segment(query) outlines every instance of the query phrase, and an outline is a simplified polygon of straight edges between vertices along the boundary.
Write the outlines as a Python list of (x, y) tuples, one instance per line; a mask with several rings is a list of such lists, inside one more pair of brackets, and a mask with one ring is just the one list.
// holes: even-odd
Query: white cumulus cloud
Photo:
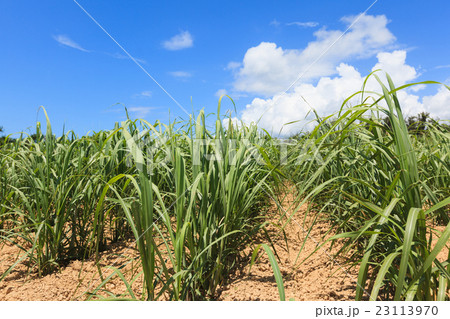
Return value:
[[(321, 77), (316, 84), (304, 83), (297, 85), (292, 92), (284, 94), (277, 94), (268, 99), (256, 98), (242, 111), (241, 118), (245, 123), (258, 122), (258, 125), (276, 134), (289, 135), (299, 132), (308, 122), (305, 118), (312, 109), (316, 110), (320, 116), (326, 116), (338, 111), (345, 99), (362, 88), (364, 77), (351, 65), (341, 63), (336, 69), (337, 76), (331, 77)], [(421, 112), (428, 112), (433, 116), (442, 119), (450, 119), (450, 91), (444, 87), (440, 87), (435, 95), (426, 96), (422, 98), (415, 94), (415, 90), (410, 89), (402, 90), (397, 93), (403, 112), (407, 116), (415, 115)], [(382, 52), (377, 55), (378, 61), (372, 70), (381, 68), (391, 76), (396, 87), (417, 79), (418, 74), (416, 69), (406, 63), (406, 51), (394, 51), (392, 52)], [(381, 87), (373, 77), (367, 82), (366, 91), (372, 91), (381, 92)], [(359, 102), (359, 95), (349, 102), (354, 105)], [(379, 78), (384, 81), (384, 73), (378, 73)], [(300, 121), (290, 125), (283, 125), (294, 121)]]
[[(397, 87), (417, 80), (420, 74), (414, 66), (407, 64), (407, 50), (395, 50), (396, 39), (387, 26), (389, 22), (385, 15), (374, 16), (365, 14), (359, 17), (355, 16), (344, 17), (340, 20), (347, 26), (351, 26), (345, 34), (339, 30), (330, 30), (323, 28), (314, 32), (315, 39), (307, 44), (304, 48), (288, 49), (280, 47), (276, 43), (264, 42), (247, 50), (241, 62), (230, 62), (227, 68), (233, 73), (235, 78), (231, 88), (233, 94), (249, 94), (256, 96), (239, 115), (244, 123), (257, 122), (259, 126), (275, 134), (288, 135), (297, 133), (303, 129), (310, 129), (313, 124), (307, 124), (314, 117), (311, 111), (315, 111), (321, 116), (327, 116), (337, 112), (348, 97), (362, 89), (366, 74), (361, 74), (351, 63), (357, 59), (365, 59), (376, 56), (376, 60), (371, 71), (382, 69), (376, 75), (387, 85), (384, 73), (388, 73)], [(450, 91), (444, 87), (438, 88), (435, 94), (421, 97), (418, 93), (425, 85), (418, 85), (396, 92), (405, 116), (412, 116), (422, 112), (429, 112), (431, 116), (446, 120), (450, 120)], [(372, 76), (367, 82), (365, 97), (369, 94), (368, 91), (382, 92), (380, 85)], [(362, 96), (359, 95), (349, 100), (348, 105), (358, 105)], [(295, 81), (301, 76), (300, 81)]]
[[(375, 16), (367, 15), (362, 15), (356, 23), (342, 36), (343, 31), (337, 30), (328, 30), (324, 28), (314, 32), (315, 40), (311, 42), (303, 49), (285, 49), (270, 42), (262, 42), (258, 46), (248, 49), (244, 56), (241, 67), (234, 63), (235, 71), (234, 90), (266, 96), (267, 97), (285, 90), (296, 80), (299, 75), (308, 70), (300, 81), (305, 82), (325, 76), (330, 76), (336, 74), (336, 66), (340, 63), (355, 58), (360, 58), (372, 56), (393, 44), (395, 37), (387, 28), (388, 20), (384, 15)], [(342, 17), (342, 22), (348, 26), (355, 20), (356, 16)], [(325, 52), (319, 61), (310, 65)], [(329, 51), (326, 50), (332, 46)], [(334, 43), (339, 38), (338, 42)]]
[(406, 57), (407, 53), (403, 50), (398, 50), (391, 52), (381, 52), (377, 54), (378, 63), (372, 68), (372, 71), (380, 69), (389, 74), (391, 78), (395, 79), (395, 85), (399, 86), (403, 85), (412, 80), (416, 79), (419, 75), (414, 67), (406, 64)]
[(230, 120), (231, 122), (231, 124), (236, 128), (240, 128), (241, 126), (241, 120), (236, 117), (231, 117), (233, 118), (228, 117), (223, 119), (222, 124), (224, 128), (228, 128), (230, 124)]
[(422, 100), (426, 111), (432, 115), (437, 115), (440, 119), (445, 120), (450, 120), (450, 91), (445, 87), (440, 87), (435, 95), (424, 96)]
[(183, 31), (178, 34), (174, 36), (170, 39), (163, 42), (163, 46), (165, 49), (174, 51), (192, 47), (193, 45), (193, 38), (189, 31)]

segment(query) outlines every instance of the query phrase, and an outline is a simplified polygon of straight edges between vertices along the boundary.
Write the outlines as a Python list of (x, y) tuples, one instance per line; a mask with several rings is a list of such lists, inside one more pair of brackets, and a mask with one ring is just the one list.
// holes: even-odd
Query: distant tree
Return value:
[(38, 135), (36, 134), (31, 134), (30, 137), (35, 143), (37, 143), (39, 139)]
[(385, 126), (389, 129), (392, 129), (392, 125), (389, 117), (386, 117), (382, 119), (382, 122), (384, 125)]
[[(431, 125), (432, 125), (444, 131), (448, 131), (450, 127), (449, 125), (444, 123), (440, 123), (437, 119), (432, 118), (428, 112), (422, 112), (417, 115), (405, 118), (405, 122), (409, 132), (415, 135), (421, 135), (426, 134)], [(392, 129), (392, 125), (389, 118), (387, 116), (381, 120), (383, 124), (390, 129)]]
[[(5, 137), (0, 135), (0, 145), (4, 143), (3, 142), (5, 138)], [(4, 132), (3, 131), (3, 126), (0, 126), (0, 133)]]
[(450, 132), (450, 125), (448, 124), (440, 124), (439, 128), (440, 127), (444, 132)]
[[(13, 138), (8, 138), (7, 140), (7, 137), (3, 135), (0, 135), (0, 145), (3, 145), (5, 142), (6, 139), (7, 143), (10, 143), (15, 141), (15, 139)], [(3, 133), (4, 131), (4, 130), (3, 126), (0, 126), (0, 133)]]
[(436, 123), (436, 121), (430, 117), (430, 114), (426, 112), (422, 112), (418, 114), (419, 115), (409, 117), (406, 119), (406, 123), (409, 131), (415, 134), (416, 135), (421, 135), (425, 133), (428, 128), (429, 124)]

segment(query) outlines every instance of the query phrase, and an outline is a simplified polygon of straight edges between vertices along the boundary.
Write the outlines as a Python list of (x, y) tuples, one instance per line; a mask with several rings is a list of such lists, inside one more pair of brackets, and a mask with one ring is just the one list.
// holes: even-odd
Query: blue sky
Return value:
[[(205, 108), (207, 112), (215, 112), (220, 93), (228, 93), (235, 100), (238, 113), (233, 115), (247, 122), (256, 121), (265, 113), (259, 124), (270, 130), (279, 131), (283, 123), (303, 118), (311, 106), (325, 114), (336, 111), (345, 96), (360, 89), (362, 79), (377, 65), (387, 70), (398, 84), (427, 80), (446, 82), (450, 79), (450, 43), (448, 33), (450, 25), (450, 3), (446, 1), (377, 1), (364, 15), (360, 16), (374, 1), (121, 1), (77, 0), (187, 111)], [(1, 111), (0, 124), (7, 134), (34, 130), (36, 120), (43, 121), (43, 114), (38, 112), (39, 105), (45, 106), (55, 131), (61, 134), (63, 126), (79, 134), (113, 128), (114, 122), (125, 120), (124, 105), (133, 117), (142, 117), (152, 122), (158, 119), (166, 122), (177, 117), (187, 118), (185, 112), (132, 61), (72, 0), (36, 1), (2, 0), (0, 4), (0, 73)], [(450, 96), (444, 89), (435, 86), (406, 91), (401, 99), (408, 114), (426, 110), (442, 119), (450, 118)], [(302, 73), (306, 74), (285, 94), (279, 95)], [(333, 47), (328, 47), (354, 22), (352, 26)], [(294, 133), (300, 126), (283, 129), (287, 133)], [(319, 55), (328, 49), (325, 55), (309, 67)], [(231, 102), (225, 102), (223, 109), (231, 108)]]

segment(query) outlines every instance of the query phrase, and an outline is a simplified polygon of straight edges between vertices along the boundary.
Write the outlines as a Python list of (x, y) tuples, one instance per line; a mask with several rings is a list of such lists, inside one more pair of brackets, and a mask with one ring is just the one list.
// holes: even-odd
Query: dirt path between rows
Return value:
[[(304, 262), (299, 264), (316, 249), (322, 238), (330, 228), (326, 222), (316, 222), (306, 238), (306, 233), (313, 220), (313, 215), (305, 216), (306, 207), (302, 207), (285, 228), (285, 237), (276, 226), (268, 227), (277, 253), (280, 259), (279, 264), (283, 277), (286, 294), (286, 299), (305, 300), (354, 300), (357, 274), (355, 269), (348, 272), (342, 267), (344, 260), (334, 260), (332, 254), (337, 251), (338, 246), (329, 251), (329, 245), (326, 245)], [(84, 262), (72, 261), (58, 272), (39, 278), (35, 274), (27, 275), (25, 264), (20, 264), (0, 284), (0, 300), (85, 300), (90, 295), (85, 292), (92, 292), (102, 281), (99, 274), (100, 268), (104, 278), (113, 271), (108, 266), (123, 267), (121, 270), (129, 281), (141, 271), (140, 263), (137, 258), (138, 254), (133, 240), (128, 241), (111, 245), (108, 250), (102, 253), (98, 268), (93, 258)], [(243, 261), (225, 285), (218, 290), (217, 300), (280, 300), (272, 269), (265, 254), (259, 258), (249, 273), (249, 260), (253, 249), (249, 248), (243, 252)], [(2, 246), (0, 252), (0, 275), (16, 260), (18, 251), (16, 247)], [(126, 294), (126, 285), (118, 278), (114, 278), (97, 293), (103, 296)], [(292, 212), (293, 195), (288, 193), (281, 202), (281, 211)], [(132, 289), (138, 299), (142, 293), (142, 275), (132, 284)], [(274, 224), (279, 224), (287, 219), (279, 220), (279, 210), (274, 202), (271, 220)]]
[[(307, 213), (307, 205), (305, 204), (292, 216), (291, 221), (285, 229), (286, 237), (282, 236), (276, 227), (272, 227), (272, 232), (275, 249), (280, 258), (279, 265), (283, 277), (286, 299), (301, 301), (330, 301), (355, 300), (358, 272), (358, 267), (350, 268), (344, 257), (334, 257), (342, 246), (342, 242), (337, 241), (332, 248), (329, 243), (320, 246), (328, 238), (334, 235), (329, 223), (319, 219), (316, 213)], [(240, 271), (231, 277), (229, 281), (221, 290), (218, 300), (279, 300), (278, 290), (268, 258), (265, 254), (250, 268), (251, 249), (247, 249), (245, 252), (248, 259), (239, 266)], [(279, 208), (274, 207), (270, 221), (281, 226), (286, 219), (279, 221), (280, 211), (288, 216), (294, 212), (294, 196), (290, 192), (283, 198), (279, 199)], [(433, 231), (432, 248), (436, 243), (445, 227), (429, 224)], [(449, 255), (449, 244), (437, 256), (438, 261), (445, 262)], [(366, 287), (362, 300), (369, 300), (370, 292)], [(447, 293), (450, 298), (450, 288)]]
[[(349, 270), (343, 258), (334, 258), (333, 256), (341, 247), (339, 243), (330, 250), (330, 244), (320, 245), (324, 242), (323, 237), (328, 238), (335, 234), (330, 231), (330, 226), (327, 222), (314, 219), (317, 215), (306, 213), (308, 205), (304, 204), (291, 218), (291, 222), (285, 227), (285, 237), (280, 231), (278, 227), (272, 226), (270, 231), (276, 252), (279, 257), (278, 263), (283, 277), (286, 299), (301, 301), (310, 300), (324, 300), (328, 301), (347, 300), (354, 300), (356, 288), (357, 270), (353, 269)], [(252, 267), (250, 272), (250, 258), (252, 251), (247, 249), (247, 261), (241, 265), (241, 271), (231, 277), (228, 283), (222, 288), (219, 300), (279, 300), (279, 293), (267, 255), (261, 253), (261, 257)], [(271, 220), (274, 224), (283, 225), (288, 218), (279, 219), (280, 212), (286, 214), (287, 218), (294, 210), (294, 196), (290, 193), (279, 200), (279, 206), (277, 212), (275, 204)]]

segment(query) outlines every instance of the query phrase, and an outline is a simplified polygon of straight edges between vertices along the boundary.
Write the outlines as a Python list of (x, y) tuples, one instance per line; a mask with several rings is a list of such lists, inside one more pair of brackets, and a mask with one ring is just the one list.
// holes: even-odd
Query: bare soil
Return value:
[[(328, 222), (313, 220), (314, 216), (306, 213), (306, 205), (292, 216), (293, 194), (288, 194), (280, 200), (282, 208), (273, 207), (268, 228), (278, 258), (278, 263), (283, 277), (286, 295), (286, 299), (303, 300), (354, 300), (356, 287), (357, 268), (350, 268), (343, 257), (333, 258), (341, 246), (338, 242), (331, 248), (329, 243), (321, 246), (325, 239), (333, 235)], [(39, 278), (36, 273), (27, 271), (26, 263), (22, 261), (0, 284), (0, 300), (85, 300), (91, 297), (95, 299), (111, 296), (130, 296), (127, 288), (122, 279), (115, 276), (97, 291), (95, 289), (114, 271), (112, 267), (119, 268), (129, 283), (136, 277), (130, 288), (138, 299), (143, 294), (143, 278), (135, 242), (132, 239), (110, 245), (101, 255), (98, 262), (93, 258), (83, 261), (73, 261), (56, 272)], [(241, 261), (237, 266), (235, 271), (218, 291), (216, 296), (216, 300), (280, 300), (272, 269), (266, 255), (260, 249), (260, 256), (250, 270), (250, 260), (254, 247), (249, 247), (241, 253)], [(0, 275), (4, 273), (17, 259), (20, 252), (16, 246), (2, 245), (0, 249)], [(268, 242), (265, 236), (255, 239), (255, 245)], [(286, 216), (280, 219), (280, 211), (286, 212)], [(283, 232), (279, 228), (286, 223), (291, 216)], [(443, 254), (438, 259), (445, 260), (447, 256)]]
[[(137, 258), (138, 254), (136, 250), (134, 241), (130, 240), (110, 245), (108, 250), (100, 254), (99, 262), (96, 262), (95, 258), (91, 258), (83, 262), (78, 260), (73, 261), (56, 272), (39, 278), (36, 272), (29, 271), (24, 262), (15, 267), (11, 273), (0, 283), (0, 300), (18, 301), (27, 300), (53, 301), (84, 300), (90, 297), (92, 292), (103, 297), (112, 296), (107, 292), (111, 292), (117, 296), (126, 293), (126, 286), (116, 275), (96, 293), (95, 290), (104, 280), (108, 276), (114, 272), (111, 266), (118, 268), (125, 273), (128, 280), (134, 276), (141, 270), (140, 263)], [(16, 246), (6, 246), (1, 248), (0, 267), (0, 274), (4, 273), (15, 261), (21, 253)], [(134, 282), (133, 289), (138, 298), (142, 292), (142, 280)]]
[[(279, 258), (278, 262), (284, 281), (286, 299), (301, 301), (310, 300), (330, 301), (345, 300), (354, 300), (356, 288), (357, 269), (348, 270), (348, 266), (343, 258), (336, 258), (332, 256), (342, 247), (338, 244), (331, 248), (329, 243), (322, 245), (325, 239), (335, 234), (330, 231), (330, 226), (327, 222), (314, 220), (315, 216), (306, 214), (307, 205), (302, 206), (295, 215), (289, 216), (294, 211), (292, 194), (288, 194), (281, 200), (281, 212), (286, 212), (286, 217), (280, 220), (279, 214), (274, 211), (271, 220), (275, 225), (284, 225), (290, 216), (290, 221), (285, 228), (285, 235), (275, 226), (270, 227), (270, 234), (274, 243), (275, 250)], [(240, 266), (241, 270), (232, 276), (227, 284), (221, 289), (219, 300), (279, 300), (279, 295), (272, 269), (266, 254), (261, 253), (261, 257), (250, 269), (251, 249), (247, 249), (248, 260)], [(262, 238), (261, 242), (268, 242)]]

